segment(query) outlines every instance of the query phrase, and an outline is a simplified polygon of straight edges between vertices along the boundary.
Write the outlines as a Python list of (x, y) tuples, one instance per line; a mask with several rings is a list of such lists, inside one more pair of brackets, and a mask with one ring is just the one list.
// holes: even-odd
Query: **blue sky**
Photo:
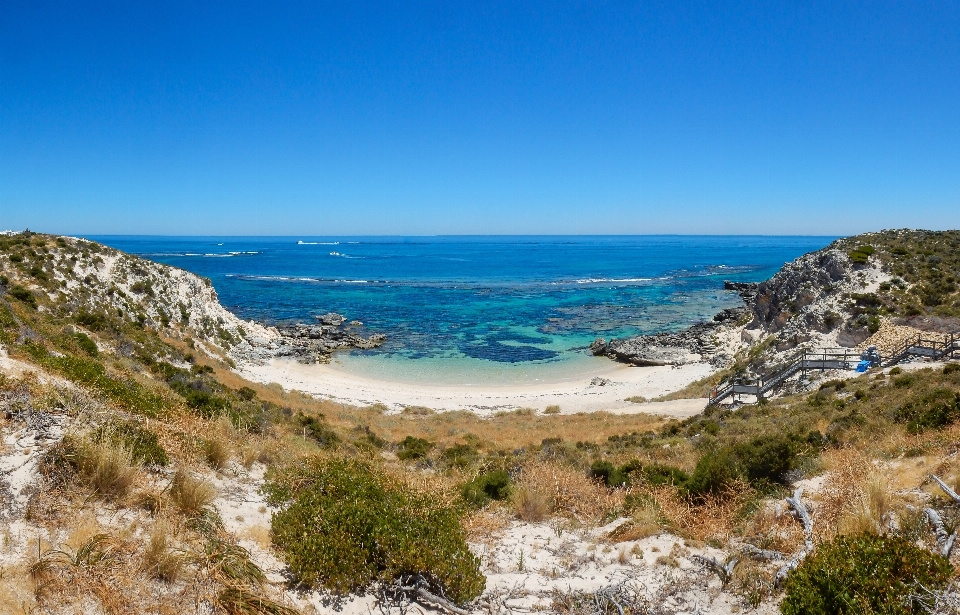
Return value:
[(892, 227), (960, 228), (960, 4), (953, 2), (519, 2), (184, 2), (0, 2), (0, 226), (67, 233), (234, 234), (738, 233), (839, 235)]

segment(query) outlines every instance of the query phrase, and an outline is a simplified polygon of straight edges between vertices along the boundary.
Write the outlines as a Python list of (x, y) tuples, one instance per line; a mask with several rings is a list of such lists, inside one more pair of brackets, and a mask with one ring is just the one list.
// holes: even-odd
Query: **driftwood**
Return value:
[(927, 508), (923, 510), (934, 529), (939, 547), (942, 555), (948, 557), (953, 547), (956, 537), (956, 531), (952, 534), (948, 535), (942, 519), (937, 511), (931, 508)]
[(782, 561), (787, 559), (786, 555), (778, 551), (763, 549), (761, 549), (749, 543), (743, 543), (740, 548), (743, 553), (757, 559), (772, 561)]
[[(934, 529), (941, 554), (948, 558), (958, 536), (956, 531), (948, 536), (947, 532), (941, 517), (937, 511), (932, 508), (927, 508), (923, 510)], [(937, 476), (931, 474), (931, 477), (954, 502), (960, 504), (960, 496)]]
[(813, 540), (813, 525), (812, 520), (806, 507), (801, 500), (802, 492), (802, 488), (797, 488), (793, 496), (785, 498), (788, 505), (793, 509), (795, 517), (800, 521), (803, 526), (805, 539), (804, 546), (797, 554), (778, 570), (774, 578), (774, 582), (778, 585), (784, 581), (788, 573), (797, 568), (802, 560), (813, 551), (814, 547)]
[(381, 589), (378, 602), (383, 612), (389, 612), (391, 607), (398, 608), (403, 614), (412, 600), (429, 603), (455, 615), (471, 615), (469, 611), (458, 606), (448, 599), (429, 590), (427, 581), (420, 575), (410, 575), (395, 582), (384, 585)]
[(717, 572), (723, 585), (726, 586), (730, 579), (734, 568), (739, 560), (735, 558), (731, 559), (725, 564), (721, 564), (716, 558), (698, 555), (694, 555), (690, 558), (698, 561)]
[(930, 475), (932, 479), (937, 482), (942, 489), (955, 503), (960, 504), (960, 495), (959, 495), (938, 477), (934, 475)]

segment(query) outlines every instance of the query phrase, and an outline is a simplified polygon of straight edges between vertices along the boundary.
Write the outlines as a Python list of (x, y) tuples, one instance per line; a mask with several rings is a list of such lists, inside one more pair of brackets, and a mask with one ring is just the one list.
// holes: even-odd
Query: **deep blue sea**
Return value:
[(363, 333), (384, 332), (389, 341), (379, 350), (338, 355), (336, 363), (344, 370), (388, 379), (459, 383), (498, 382), (511, 383), (562, 378), (597, 368), (597, 360), (585, 348), (596, 336), (613, 337), (678, 330), (740, 303), (736, 293), (723, 290), (723, 280), (762, 281), (786, 262), (831, 243), (833, 237), (706, 236), (360, 237), (192, 237), (90, 236), (94, 240), (149, 259), (183, 268), (211, 279), (223, 304), (240, 316), (268, 323), (313, 322), (316, 315), (334, 311), (364, 323)]

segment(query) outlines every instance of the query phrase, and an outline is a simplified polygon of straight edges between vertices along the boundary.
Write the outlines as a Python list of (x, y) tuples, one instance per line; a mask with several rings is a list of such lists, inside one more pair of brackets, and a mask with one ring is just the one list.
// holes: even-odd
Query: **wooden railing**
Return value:
[[(760, 398), (798, 372), (805, 372), (809, 370), (855, 369), (860, 360), (860, 354), (844, 349), (826, 350), (815, 352), (804, 351), (785, 366), (768, 375), (755, 379), (737, 378), (722, 386), (715, 387), (710, 395), (709, 404), (716, 405), (728, 397), (741, 394), (752, 395)], [(947, 339), (925, 338), (922, 333), (907, 340), (887, 358), (881, 357), (880, 365), (884, 367), (892, 366), (910, 356), (919, 356), (940, 360), (960, 357), (960, 336), (952, 334)]]

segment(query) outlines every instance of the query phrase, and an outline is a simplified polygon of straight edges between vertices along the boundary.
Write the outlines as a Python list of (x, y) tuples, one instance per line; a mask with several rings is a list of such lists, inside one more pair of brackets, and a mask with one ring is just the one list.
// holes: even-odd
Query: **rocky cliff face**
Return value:
[(804, 255), (782, 267), (772, 278), (759, 284), (725, 282), (725, 288), (739, 292), (745, 307), (721, 312), (710, 322), (700, 323), (681, 332), (611, 340), (598, 339), (591, 346), (592, 352), (622, 362), (638, 365), (675, 365), (698, 361), (709, 361), (720, 368), (730, 359), (729, 349), (720, 349), (715, 342), (720, 332), (748, 323), (739, 339), (752, 344), (771, 335), (775, 336), (774, 351), (786, 351), (816, 338), (824, 345), (855, 346), (870, 334), (871, 323), (860, 303), (870, 301), (869, 294), (888, 277), (874, 258), (855, 264), (846, 252), (833, 244), (824, 249)]
[(762, 329), (770, 333), (777, 333), (790, 323), (800, 325), (804, 328), (826, 331), (833, 327), (826, 321), (822, 303), (825, 298), (838, 293), (850, 278), (851, 264), (846, 254), (837, 249), (828, 249), (807, 254), (784, 266), (770, 279), (760, 284), (752, 303), (753, 321), (748, 325), (748, 329)]
[(3, 256), (5, 268), (13, 277), (7, 284), (21, 286), (31, 292), (45, 294), (50, 301), (48, 306), (39, 306), (92, 327), (102, 326), (112, 319), (132, 321), (172, 337), (191, 337), (200, 351), (241, 361), (262, 362), (274, 357), (289, 357), (305, 362), (326, 361), (334, 350), (355, 347), (368, 348), (382, 344), (383, 336), (361, 337), (354, 326), (344, 325), (346, 319), (342, 315), (328, 314), (317, 317), (321, 324), (276, 328), (241, 319), (222, 306), (210, 281), (187, 271), (136, 257), (84, 239), (62, 237), (57, 239), (56, 246), (41, 252), (28, 248), (24, 255), (18, 252)]

